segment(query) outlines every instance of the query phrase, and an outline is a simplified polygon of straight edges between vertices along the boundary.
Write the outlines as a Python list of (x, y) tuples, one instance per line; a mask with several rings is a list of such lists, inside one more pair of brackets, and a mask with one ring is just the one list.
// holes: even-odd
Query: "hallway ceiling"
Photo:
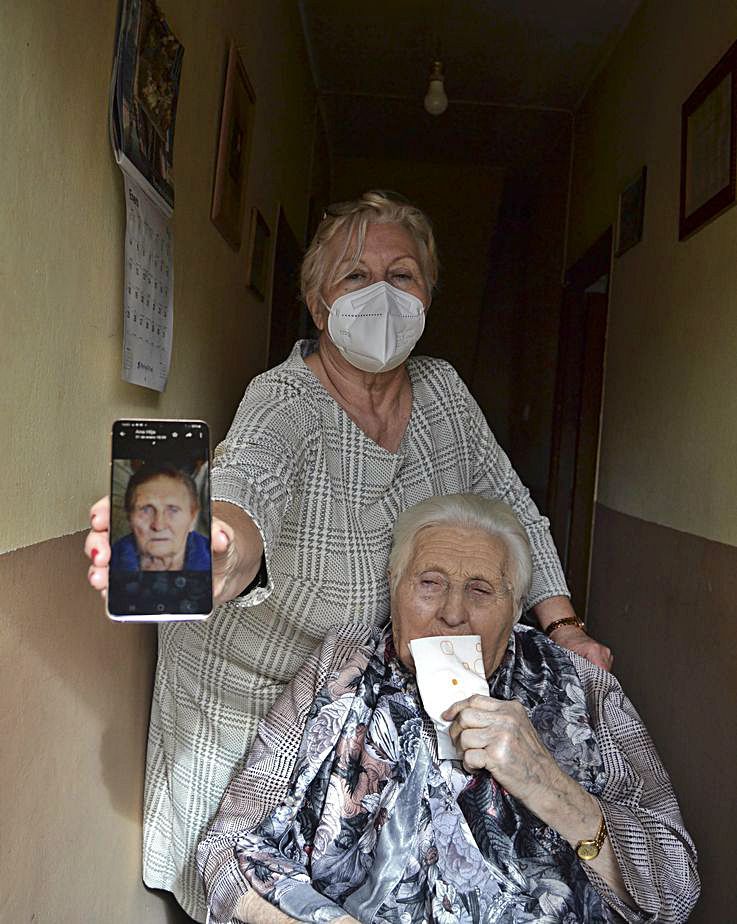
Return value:
[[(631, 17), (641, 0), (377, 0), (359, 5), (341, 0), (299, 0), (314, 75), (331, 147), (338, 156), (375, 156), (430, 160), (444, 159), (504, 163), (525, 155), (545, 138), (549, 126), (561, 123), (562, 112), (574, 110)], [(429, 68), (437, 49), (444, 63), (449, 110), (436, 118), (424, 112), (422, 101), (427, 88)]]

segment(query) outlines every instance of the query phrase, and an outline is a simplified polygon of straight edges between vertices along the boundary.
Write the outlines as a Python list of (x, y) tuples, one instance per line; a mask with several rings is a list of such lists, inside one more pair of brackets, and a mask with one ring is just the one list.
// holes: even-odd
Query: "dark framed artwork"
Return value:
[(615, 255), (619, 257), (642, 240), (644, 225), (644, 217), (647, 173), (647, 169), (644, 165), (638, 174), (625, 188), (620, 194), (618, 211), (616, 245)]
[(251, 211), (251, 217), (246, 272), (247, 285), (259, 298), (264, 299), (267, 290), (270, 229), (259, 210), (254, 206)]
[(235, 43), (231, 42), (229, 48), (218, 140), (211, 212), (211, 219), (227, 242), (237, 251), (241, 246), (243, 214), (255, 108), (255, 96)]
[(680, 215), (679, 238), (683, 240), (735, 203), (736, 179), (735, 160), (737, 153), (737, 44), (736, 42), (691, 94), (682, 107)]

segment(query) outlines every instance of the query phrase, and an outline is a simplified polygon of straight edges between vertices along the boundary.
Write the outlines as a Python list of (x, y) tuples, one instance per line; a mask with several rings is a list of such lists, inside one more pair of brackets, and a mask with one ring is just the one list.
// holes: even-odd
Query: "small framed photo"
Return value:
[(266, 294), (268, 281), (270, 232), (268, 225), (258, 209), (254, 206), (251, 211), (250, 229), (246, 270), (246, 279), (248, 287), (260, 298), (264, 299)]
[(638, 174), (625, 188), (621, 193), (619, 197), (616, 246), (615, 255), (620, 256), (641, 241), (643, 236), (647, 170), (645, 165)]
[(679, 239), (683, 240), (735, 203), (737, 111), (737, 43), (735, 43), (692, 93), (682, 107), (680, 215)]
[(255, 96), (235, 43), (230, 42), (220, 123), (211, 212), (211, 219), (227, 242), (237, 251), (241, 246), (243, 214), (255, 107)]

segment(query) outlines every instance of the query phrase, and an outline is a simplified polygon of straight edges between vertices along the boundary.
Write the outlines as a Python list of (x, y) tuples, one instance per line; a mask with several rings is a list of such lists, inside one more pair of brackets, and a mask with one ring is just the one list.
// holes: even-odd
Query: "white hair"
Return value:
[(532, 561), (529, 541), (525, 530), (511, 507), (505, 503), (475, 494), (457, 494), (433, 497), (405, 510), (398, 516), (393, 533), (393, 542), (389, 562), (391, 592), (395, 592), (412, 556), (417, 535), (422, 529), (432, 526), (446, 526), (482, 530), (491, 536), (500, 538), (504, 543), (508, 553), (511, 572), (508, 576), (513, 588), (517, 620), (522, 615), (524, 601), (530, 588), (532, 573)]

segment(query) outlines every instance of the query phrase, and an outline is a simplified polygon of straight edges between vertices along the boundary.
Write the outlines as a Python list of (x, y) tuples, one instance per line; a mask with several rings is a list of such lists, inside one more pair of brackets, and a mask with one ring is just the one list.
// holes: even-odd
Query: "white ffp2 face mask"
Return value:
[(396, 368), (408, 357), (424, 330), (425, 314), (422, 301), (415, 296), (394, 287), (383, 280), (364, 288), (341, 296), (330, 307), (328, 323), (329, 334), (342, 356), (355, 367), (368, 373), (378, 373)]

